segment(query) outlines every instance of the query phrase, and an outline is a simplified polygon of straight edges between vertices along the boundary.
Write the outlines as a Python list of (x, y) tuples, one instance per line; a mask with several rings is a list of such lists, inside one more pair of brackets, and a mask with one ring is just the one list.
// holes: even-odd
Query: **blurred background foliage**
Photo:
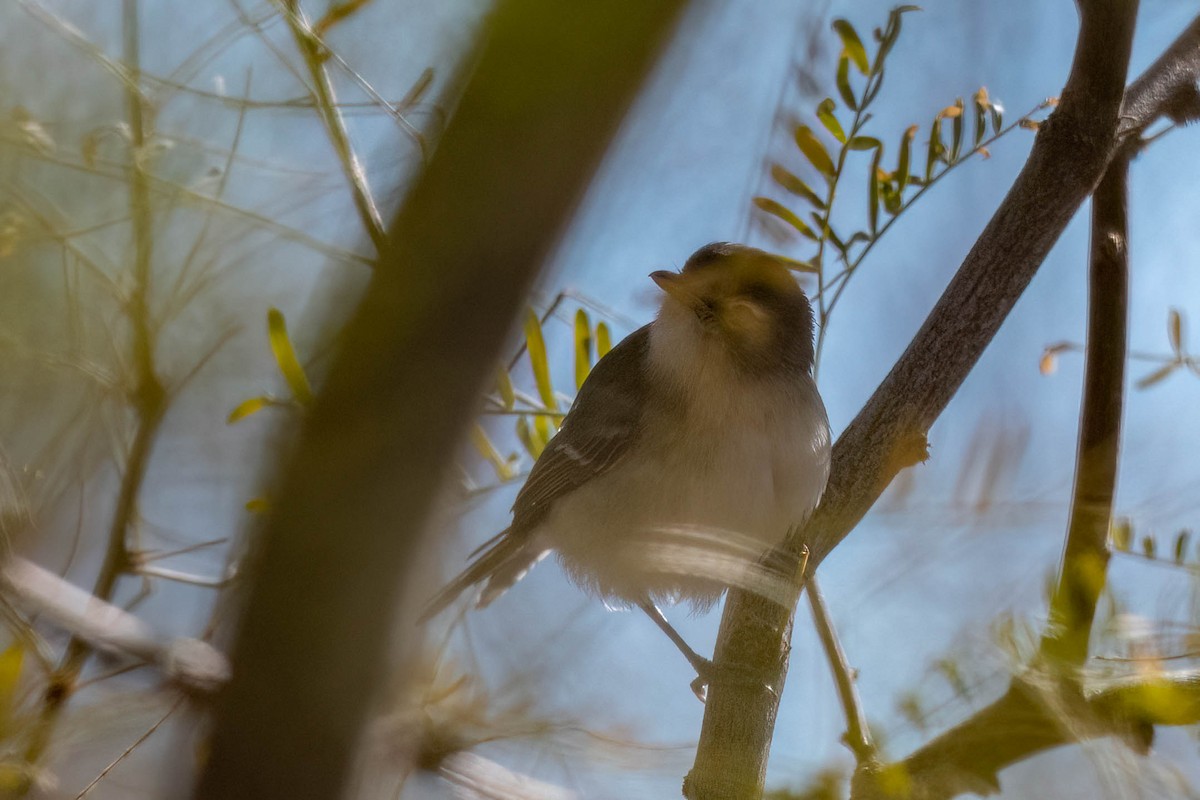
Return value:
[[(435, 145), (455, 100), (445, 92), (488, 8), (487, 2), (140, 2), (135, 63), (121, 8), (67, 0), (15, 0), (0, 8), (0, 524), (8, 548), (133, 611), (163, 636), (221, 637), (229, 588), (271, 482), (369, 272), (381, 228)], [(1008, 186), (1065, 75), (1076, 25), (1072, 3), (927, 4), (923, 13), (881, 2), (796, 5), (770, 0), (748, 7), (696, 2), (635, 108), (517, 327), (464, 447), (430, 548), (407, 590), (417, 603), (506, 521), (507, 506), (595, 360), (654, 313), (646, 272), (676, 265), (710, 240), (746, 240), (789, 256), (820, 312), (820, 382), (836, 432), (845, 426), (903, 348)], [(1082, 357), (1086, 225), (1073, 225), (932, 436), (933, 461), (902, 474), (865, 522), (822, 568), (823, 584), (879, 746), (898, 758), (993, 700), (1038, 644), (1069, 505)], [(474, 785), (504, 797), (673, 797), (690, 762), (702, 709), (687, 690), (689, 668), (644, 620), (606, 612), (546, 563), (499, 603), (416, 633), (405, 618), (396, 635), (427, 637), (417, 662), (399, 665), (364, 744), (359, 797), (483, 796)], [(1093, 645), (1097, 674), (1117, 677), (1167, 665), (1193, 667), (1198, 634), (1197, 442), (1197, 364), (1186, 328), (1198, 291), (1194, 131), (1159, 139), (1134, 166), (1131, 379), (1110, 578)], [(68, 634), (5, 604), (6, 649), (0, 652), (0, 790), (56, 797), (180, 795), (204, 749), (201, 721), (156, 674), (121, 656), (101, 655), (61, 685)], [(1192, 797), (1200, 766), (1193, 729), (1162, 730), (1150, 757), (1107, 739), (1037, 757), (1004, 773), (1005, 797)], [(842, 798), (854, 762), (839, 740), (844, 724), (815, 633), (799, 623), (769, 777), (772, 798)], [(1195, 12), (1185, 4), (1145, 0), (1131, 74), (1153, 59)], [(719, 619), (675, 616), (688, 639), (708, 650)], [(58, 687), (69, 704), (50, 714), (47, 690)], [(112, 533), (124, 519), (131, 534), (114, 555)]]

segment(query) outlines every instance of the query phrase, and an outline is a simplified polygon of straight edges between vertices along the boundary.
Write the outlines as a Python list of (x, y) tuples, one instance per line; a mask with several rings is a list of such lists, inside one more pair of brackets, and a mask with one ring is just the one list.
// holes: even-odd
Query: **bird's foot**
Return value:
[(744, 665), (733, 663), (718, 664), (708, 659), (696, 655), (696, 659), (689, 659), (698, 676), (691, 682), (690, 687), (700, 702), (706, 703), (708, 687), (717, 683), (755, 689), (762, 688), (774, 695), (778, 696), (776, 689), (764, 681), (760, 672)]

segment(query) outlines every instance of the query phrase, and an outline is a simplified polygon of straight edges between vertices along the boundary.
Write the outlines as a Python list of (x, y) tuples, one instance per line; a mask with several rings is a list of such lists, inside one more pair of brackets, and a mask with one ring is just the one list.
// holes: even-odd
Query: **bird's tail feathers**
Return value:
[(443, 611), (463, 592), (482, 582), (487, 581), (475, 603), (476, 607), (485, 607), (527, 573), (530, 568), (549, 551), (535, 551), (529, 544), (510, 535), (510, 529), (506, 529), (471, 554), (477, 558), (465, 570), (444, 587), (427, 602), (418, 619), (418, 624), (422, 624)]

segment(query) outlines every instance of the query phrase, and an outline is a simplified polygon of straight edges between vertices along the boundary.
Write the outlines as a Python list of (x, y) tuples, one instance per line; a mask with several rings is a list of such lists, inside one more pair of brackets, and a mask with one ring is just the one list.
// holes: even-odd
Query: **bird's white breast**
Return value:
[(616, 602), (691, 600), (699, 609), (712, 603), (729, 584), (742, 582), (741, 577), (765, 551), (782, 540), (790, 527), (808, 517), (820, 498), (828, 478), (830, 438), (825, 409), (808, 375), (750, 380), (738, 372), (719, 343), (693, 334), (670, 339), (661, 326), (654, 326), (650, 343), (651, 378), (673, 399), (666, 410), (647, 408), (642, 431), (628, 453), (612, 469), (559, 500), (537, 533), (540, 542), (556, 551), (573, 578), (588, 590)]

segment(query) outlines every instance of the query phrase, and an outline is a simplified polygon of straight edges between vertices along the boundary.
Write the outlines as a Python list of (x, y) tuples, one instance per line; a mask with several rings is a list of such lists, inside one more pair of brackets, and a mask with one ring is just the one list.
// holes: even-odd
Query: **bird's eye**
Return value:
[(769, 304), (773, 296), (772, 291), (766, 286), (759, 284), (754, 284), (745, 289), (743, 296), (747, 299), (761, 305), (765, 305)]

